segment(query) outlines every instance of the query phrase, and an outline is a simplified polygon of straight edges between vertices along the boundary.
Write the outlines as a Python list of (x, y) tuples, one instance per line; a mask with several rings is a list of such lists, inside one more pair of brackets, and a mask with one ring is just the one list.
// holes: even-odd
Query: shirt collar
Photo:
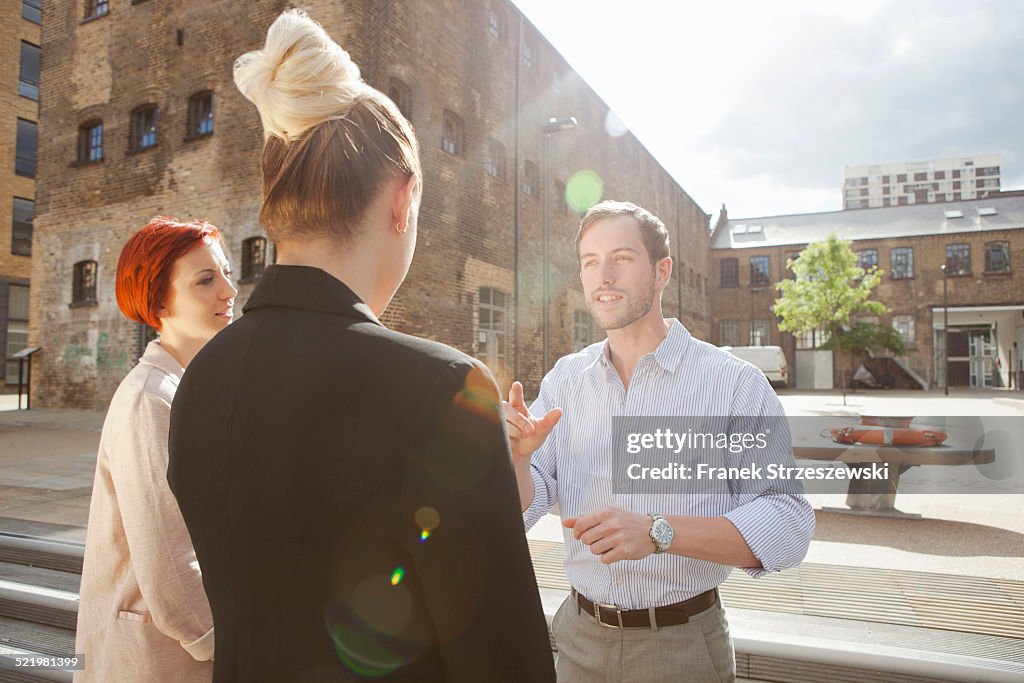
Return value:
[(345, 316), (383, 325), (367, 304), (363, 301), (344, 283), (320, 268), (288, 265), (271, 265), (266, 268), (243, 308), (243, 314), (260, 308), (285, 307)]
[[(653, 353), (654, 358), (658, 365), (672, 374), (677, 369), (691, 338), (690, 332), (676, 319), (671, 319), (668, 333)], [(610, 356), (610, 347), (606, 338), (601, 344), (599, 352), (593, 362), (587, 366), (588, 370), (598, 364), (607, 369), (613, 368)]]
[(148, 364), (157, 368), (169, 375), (173, 376), (179, 379), (183, 376), (184, 370), (175, 358), (160, 344), (159, 340), (153, 340), (147, 344), (140, 362)]

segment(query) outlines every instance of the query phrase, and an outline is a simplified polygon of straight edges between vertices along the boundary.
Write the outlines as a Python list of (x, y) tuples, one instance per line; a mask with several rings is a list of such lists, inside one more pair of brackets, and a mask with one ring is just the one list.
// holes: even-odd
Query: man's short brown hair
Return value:
[(669, 234), (663, 222), (650, 212), (639, 206), (629, 202), (606, 200), (595, 205), (588, 210), (582, 219), (575, 238), (577, 258), (579, 258), (579, 247), (584, 232), (595, 222), (602, 219), (621, 216), (629, 216), (636, 220), (643, 242), (653, 264), (670, 255), (669, 244)]

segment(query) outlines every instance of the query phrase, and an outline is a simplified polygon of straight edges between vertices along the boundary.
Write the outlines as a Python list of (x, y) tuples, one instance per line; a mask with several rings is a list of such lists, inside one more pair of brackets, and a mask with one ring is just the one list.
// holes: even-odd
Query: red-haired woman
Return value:
[(127, 374), (114, 395), (102, 430), (90, 510), (78, 614), (76, 652), (84, 656), (85, 670), (76, 673), (75, 681), (211, 681), (214, 646), (212, 619), (191, 540), (166, 479), (170, 406), (184, 369), (207, 341), (230, 323), (236, 290), (217, 228), (204, 222), (181, 223), (158, 216), (129, 239), (122, 250), (116, 272), (116, 301), (126, 317), (159, 330), (160, 338), (148, 345), (138, 365)]

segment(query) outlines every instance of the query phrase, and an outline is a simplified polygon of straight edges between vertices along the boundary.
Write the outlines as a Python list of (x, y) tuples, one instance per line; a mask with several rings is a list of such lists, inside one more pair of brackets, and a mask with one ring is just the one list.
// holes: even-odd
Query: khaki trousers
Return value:
[(736, 670), (734, 651), (724, 612), (720, 602), (690, 618), (689, 623), (657, 628), (609, 628), (598, 623), (592, 614), (578, 609), (571, 594), (562, 604), (553, 619), (552, 628), (557, 648), (556, 670), (559, 683), (614, 683), (635, 681), (645, 683), (689, 681), (696, 683), (734, 683)]

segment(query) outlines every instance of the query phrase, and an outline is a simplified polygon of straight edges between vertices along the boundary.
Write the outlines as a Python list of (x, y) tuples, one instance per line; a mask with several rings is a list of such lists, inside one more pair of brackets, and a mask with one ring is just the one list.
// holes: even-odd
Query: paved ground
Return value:
[[(853, 517), (821, 511), (821, 507), (843, 507), (844, 495), (809, 495), (816, 509), (817, 529), (808, 557), (810, 562), (1024, 580), (1024, 494), (981, 493), (957, 495), (900, 495), (896, 506), (905, 511), (922, 513), (922, 520)], [(14, 396), (0, 396), (0, 517), (52, 524), (54, 538), (83, 541), (96, 452), (103, 415), (98, 412), (41, 410), (15, 411)], [(829, 414), (846, 415), (889, 413), (924, 415), (1024, 415), (1024, 394), (1004, 391), (956, 392), (951, 396), (919, 392), (861, 392), (844, 398), (833, 392), (808, 392), (782, 391), (781, 398), (789, 415)], [(530, 531), (531, 539), (562, 540), (559, 519), (550, 515)]]

